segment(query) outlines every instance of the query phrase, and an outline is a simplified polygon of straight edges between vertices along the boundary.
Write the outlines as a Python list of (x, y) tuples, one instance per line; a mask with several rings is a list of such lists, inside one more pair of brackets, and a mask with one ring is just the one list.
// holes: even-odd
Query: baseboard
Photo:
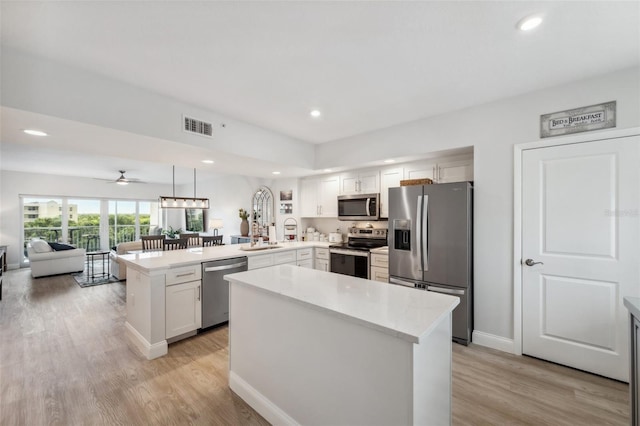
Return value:
[(125, 322), (125, 326), (129, 339), (146, 358), (150, 360), (166, 355), (168, 352), (168, 345), (166, 340), (154, 344), (150, 344), (136, 329), (127, 322)]
[(277, 425), (299, 425), (296, 421), (288, 415), (240, 377), (232, 371), (229, 372), (229, 387), (250, 406), (266, 419), (269, 423)]
[(20, 269), (20, 264), (16, 264), (8, 263), (7, 266), (7, 270), (13, 270)]
[(514, 349), (514, 343), (513, 339), (510, 339), (475, 330), (474, 330), (472, 334), (472, 343), (509, 353), (516, 353)]

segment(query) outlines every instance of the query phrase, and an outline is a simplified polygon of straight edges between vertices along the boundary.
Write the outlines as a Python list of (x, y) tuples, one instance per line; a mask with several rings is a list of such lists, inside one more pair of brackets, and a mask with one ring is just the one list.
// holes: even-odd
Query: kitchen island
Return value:
[(451, 424), (451, 311), (460, 303), (457, 297), (435, 293), (418, 291), (368, 280), (287, 265), (279, 265), (255, 271), (242, 272), (225, 276), (230, 282), (230, 306), (229, 337), (230, 387), (270, 422), (276, 424), (394, 424)]

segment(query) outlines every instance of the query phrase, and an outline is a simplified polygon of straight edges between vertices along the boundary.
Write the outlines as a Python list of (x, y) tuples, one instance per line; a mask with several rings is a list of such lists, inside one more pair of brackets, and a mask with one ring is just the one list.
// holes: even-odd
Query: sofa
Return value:
[(126, 254), (131, 251), (142, 250), (142, 241), (134, 241), (132, 242), (124, 242), (117, 245), (114, 250), (112, 249), (110, 253), (110, 271), (111, 275), (122, 281), (122, 280), (126, 280), (126, 266), (124, 262), (118, 257), (121, 255)]
[(52, 275), (76, 272), (83, 272), (85, 263), (86, 251), (84, 248), (75, 248), (60, 250), (54, 250), (45, 240), (33, 240), (28, 245), (27, 252), (31, 269), (31, 274), (34, 278)]

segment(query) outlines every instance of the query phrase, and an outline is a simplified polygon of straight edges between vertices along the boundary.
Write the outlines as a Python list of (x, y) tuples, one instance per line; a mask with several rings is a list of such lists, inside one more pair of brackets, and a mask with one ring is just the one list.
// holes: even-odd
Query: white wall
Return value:
[[(291, 162), (305, 168), (312, 168), (314, 145), (200, 108), (99, 75), (42, 58), (34, 56), (3, 46), (1, 67), (2, 105), (9, 107), (130, 132), (195, 146), (210, 148), (212, 140), (198, 135), (192, 135), (182, 131), (181, 122), (183, 114), (214, 123), (215, 149), (232, 154), (280, 163), (285, 152)], [(224, 130), (218, 126), (222, 123), (226, 124)]]
[(539, 140), (539, 115), (613, 100), (617, 100), (617, 128), (628, 128), (640, 126), (640, 68), (633, 68), (587, 80), (574, 82), (561, 86), (397, 126), (321, 145), (316, 148), (316, 169), (335, 166), (337, 157), (344, 159), (357, 157), (363, 162), (401, 155), (414, 155), (472, 145), (474, 146), (474, 163), (475, 197), (474, 208), (475, 330), (505, 338), (513, 338), (513, 254), (513, 145)]

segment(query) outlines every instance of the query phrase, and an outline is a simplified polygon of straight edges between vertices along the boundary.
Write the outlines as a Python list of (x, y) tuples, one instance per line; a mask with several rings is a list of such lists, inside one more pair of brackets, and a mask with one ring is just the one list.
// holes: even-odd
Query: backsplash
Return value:
[(300, 232), (304, 231), (311, 226), (321, 233), (327, 235), (331, 232), (335, 232), (339, 230), (338, 232), (342, 233), (345, 238), (349, 228), (355, 226), (364, 229), (369, 222), (372, 226), (374, 228), (379, 228), (388, 229), (388, 221), (374, 221), (368, 222), (364, 221), (341, 221), (335, 218), (303, 218), (301, 221)]

